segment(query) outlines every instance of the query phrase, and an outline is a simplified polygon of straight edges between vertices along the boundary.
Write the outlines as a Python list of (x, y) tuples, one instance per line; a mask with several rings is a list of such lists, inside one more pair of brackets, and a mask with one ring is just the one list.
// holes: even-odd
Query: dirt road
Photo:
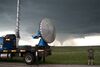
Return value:
[(46, 64), (42, 65), (44, 64), (38, 65), (27, 65), (24, 63), (12, 63), (4, 62), (0, 62), (0, 67), (100, 67), (100, 65), (95, 65), (91, 66), (87, 65), (67, 65), (55, 64)]

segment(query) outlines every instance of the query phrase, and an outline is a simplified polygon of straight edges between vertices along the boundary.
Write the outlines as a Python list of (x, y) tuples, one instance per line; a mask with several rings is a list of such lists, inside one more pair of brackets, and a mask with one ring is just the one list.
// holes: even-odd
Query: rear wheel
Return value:
[(33, 54), (29, 53), (27, 53), (24, 58), (25, 62), (25, 63), (30, 65), (33, 64), (34, 60), (34, 58)]

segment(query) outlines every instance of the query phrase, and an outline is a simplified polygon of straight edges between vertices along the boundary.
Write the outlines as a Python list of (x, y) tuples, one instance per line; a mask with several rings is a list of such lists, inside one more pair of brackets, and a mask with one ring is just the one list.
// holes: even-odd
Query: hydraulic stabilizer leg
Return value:
[(36, 64), (38, 65), (39, 64), (38, 57), (38, 52), (37, 50), (35, 54), (36, 56)]
[(35, 54), (36, 58), (36, 64), (38, 65), (39, 64), (38, 55), (38, 46), (36, 44), (36, 50)]
[(43, 55), (42, 59), (43, 57), (43, 61), (45, 64), (45, 49), (44, 47)]

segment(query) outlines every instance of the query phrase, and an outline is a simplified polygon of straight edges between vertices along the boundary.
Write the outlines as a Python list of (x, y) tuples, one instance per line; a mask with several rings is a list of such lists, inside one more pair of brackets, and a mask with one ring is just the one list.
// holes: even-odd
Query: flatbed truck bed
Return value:
[(36, 47), (26, 46), (19, 46), (18, 48), (11, 50), (0, 50), (0, 58), (2, 59), (6, 59), (16, 57), (20, 57), (24, 58), (25, 63), (28, 64), (38, 63), (42, 58), (43, 62), (45, 62), (45, 57), (48, 57), (46, 56), (51, 55), (51, 50), (49, 46), (47, 47), (42, 47), (34, 46)]

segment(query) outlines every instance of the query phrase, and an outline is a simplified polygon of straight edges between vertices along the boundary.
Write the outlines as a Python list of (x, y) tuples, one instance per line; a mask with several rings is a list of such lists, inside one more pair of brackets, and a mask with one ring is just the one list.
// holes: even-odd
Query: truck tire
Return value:
[(30, 65), (33, 64), (33, 63), (35, 59), (33, 55), (34, 54), (28, 53), (27, 52), (24, 58), (25, 63)]

